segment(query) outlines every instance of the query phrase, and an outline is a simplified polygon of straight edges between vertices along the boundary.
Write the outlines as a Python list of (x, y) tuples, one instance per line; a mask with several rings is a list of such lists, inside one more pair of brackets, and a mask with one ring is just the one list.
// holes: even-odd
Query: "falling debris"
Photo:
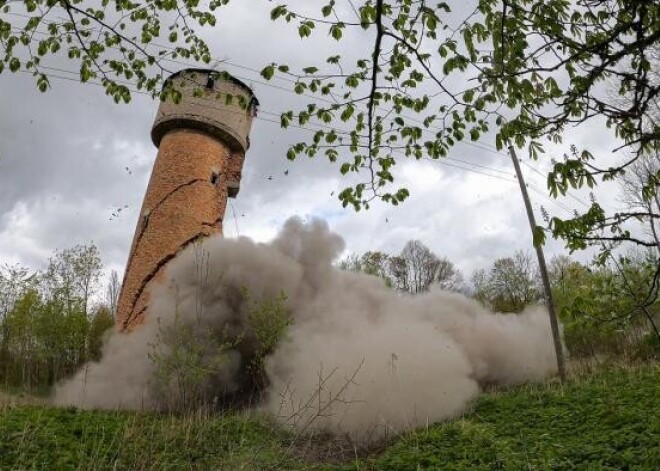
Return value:
[(128, 208), (129, 207), (128, 204), (123, 205), (125, 206), (119, 207), (113, 210), (109, 219), (110, 220), (112, 220), (118, 218), (123, 210)]
[[(273, 415), (280, 423), (302, 432), (317, 430), (348, 434), (361, 441), (459, 415), (485, 384), (508, 385), (545, 378), (556, 370), (547, 314), (540, 308), (529, 309), (519, 315), (492, 314), (475, 301), (456, 293), (438, 292), (417, 296), (402, 296), (386, 286), (379, 278), (342, 271), (333, 264), (345, 246), (341, 238), (328, 230), (327, 224), (317, 220), (305, 225), (298, 219), (290, 219), (272, 243), (260, 244), (246, 238), (230, 239), (215, 236), (190, 246), (169, 263), (159, 284), (153, 284), (144, 324), (132, 333), (114, 332), (104, 345), (102, 361), (85, 366), (74, 378), (57, 387), (54, 402), (92, 408), (162, 409), (169, 407), (153, 386), (159, 370), (153, 354), (164, 329), (195, 333), (214, 342), (196, 342), (204, 369), (213, 373), (204, 379), (203, 390), (211, 402), (251, 391), (246, 369), (259, 350), (252, 327), (248, 299), (271, 300), (284, 294), (291, 321), (282, 338), (265, 360), (265, 391), (255, 398), (256, 407)], [(181, 398), (175, 382), (170, 382), (169, 397)]]

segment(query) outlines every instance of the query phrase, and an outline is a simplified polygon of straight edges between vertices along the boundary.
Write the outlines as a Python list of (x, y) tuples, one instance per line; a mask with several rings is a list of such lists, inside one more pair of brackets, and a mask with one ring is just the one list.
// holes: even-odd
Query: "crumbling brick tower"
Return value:
[(157, 280), (168, 262), (182, 249), (201, 238), (222, 232), (222, 225), (228, 198), (237, 196), (245, 153), (249, 146), (249, 133), (258, 102), (248, 86), (225, 73), (202, 69), (187, 69), (176, 73), (167, 79), (166, 86), (171, 85), (183, 95), (179, 103), (168, 100), (161, 103), (151, 133), (152, 141), (159, 149), (144, 199), (132, 244), (119, 299), (116, 326), (121, 330), (130, 329), (142, 323), (148, 303), (149, 285)]

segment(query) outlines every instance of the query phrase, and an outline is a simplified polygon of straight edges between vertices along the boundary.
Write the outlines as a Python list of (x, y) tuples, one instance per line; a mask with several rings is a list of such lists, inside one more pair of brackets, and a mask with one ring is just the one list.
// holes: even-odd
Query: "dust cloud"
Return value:
[[(130, 334), (113, 332), (104, 345), (102, 361), (86, 365), (72, 379), (57, 386), (53, 402), (89, 408), (162, 409), (186, 400), (177, 369), (165, 361), (179, 344), (163, 341), (167, 333), (184, 332), (182, 336), (194, 340), (194, 356), (205, 373), (201, 393), (206, 399), (251, 397), (253, 406), (273, 414), (279, 422), (300, 432), (323, 431), (347, 433), (360, 440), (400, 431), (459, 415), (486, 384), (509, 385), (545, 378), (556, 371), (549, 319), (543, 308), (531, 308), (518, 315), (493, 314), (463, 295), (438, 291), (412, 297), (398, 294), (377, 278), (338, 270), (333, 264), (345, 245), (321, 220), (305, 224), (295, 218), (288, 221), (273, 242), (261, 245), (246, 238), (233, 239), (211, 238), (185, 250), (167, 266), (162, 282), (152, 290), (145, 324)], [(272, 300), (283, 293), (287, 296), (284, 304), (292, 319), (283, 337), (264, 359), (261, 393), (255, 396), (254, 378), (245, 371), (259, 349), (246, 300)], [(164, 391), (154, 386), (165, 370), (169, 372)]]

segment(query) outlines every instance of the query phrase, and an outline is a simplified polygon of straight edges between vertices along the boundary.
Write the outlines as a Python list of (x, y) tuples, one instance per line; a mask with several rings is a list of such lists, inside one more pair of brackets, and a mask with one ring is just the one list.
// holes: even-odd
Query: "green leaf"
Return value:
[(534, 246), (540, 246), (544, 245), (546, 238), (546, 236), (544, 228), (540, 226), (536, 226), (533, 230), (533, 242)]
[(274, 63), (270, 65), (265, 67), (261, 72), (261, 76), (265, 78), (266, 80), (270, 80), (273, 76), (275, 72), (275, 68)]
[(340, 119), (344, 122), (348, 121), (353, 115), (355, 109), (353, 105), (347, 105), (340, 117)]
[(322, 14), (324, 17), (328, 17), (332, 12), (334, 4), (334, 0), (328, 4), (324, 6), (323, 7), (321, 11), (322, 11)]
[(287, 155), (287, 159), (291, 161), (295, 160), (296, 156), (296, 155), (295, 151), (291, 148), (287, 151), (286, 157)]
[(343, 34), (342, 29), (341, 27), (337, 25), (333, 25), (330, 29), (330, 33), (333, 38), (334, 39), (338, 41), (342, 38)]
[(271, 20), (275, 20), (284, 15), (287, 13), (287, 9), (286, 5), (281, 5), (277, 6), (271, 10), (270, 15)]
[(17, 58), (15, 57), (11, 59), (9, 63), (9, 68), (11, 72), (15, 72), (19, 70), (21, 65), (20, 60)]
[(302, 38), (305, 38), (310, 36), (315, 25), (313, 22), (308, 20), (301, 23), (298, 29), (299, 36)]

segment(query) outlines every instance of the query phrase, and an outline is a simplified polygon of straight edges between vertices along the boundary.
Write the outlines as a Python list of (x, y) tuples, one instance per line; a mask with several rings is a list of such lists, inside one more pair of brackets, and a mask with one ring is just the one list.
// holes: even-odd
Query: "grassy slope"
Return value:
[(556, 384), (529, 386), (510, 392), (482, 396), (475, 405), (474, 410), (459, 420), (434, 426), (410, 435), (387, 449), (385, 453), (360, 469), (406, 470), (420, 468), (452, 470), (459, 469), (637, 469), (660, 470), (660, 368), (656, 367), (634, 372), (609, 372), (563, 386)]
[(294, 458), (285, 433), (279, 432), (264, 419), (243, 416), (182, 418), (144, 414), (77, 411), (73, 409), (55, 409), (36, 406), (0, 406), (0, 469), (105, 469), (277, 469), (377, 469), (387, 470), (448, 469), (660, 469), (660, 366), (633, 371), (612, 371), (581, 379), (563, 387), (555, 383), (521, 387), (509, 392), (484, 395), (477, 401), (473, 410), (460, 419), (407, 434), (377, 456), (338, 466), (306, 463)]

